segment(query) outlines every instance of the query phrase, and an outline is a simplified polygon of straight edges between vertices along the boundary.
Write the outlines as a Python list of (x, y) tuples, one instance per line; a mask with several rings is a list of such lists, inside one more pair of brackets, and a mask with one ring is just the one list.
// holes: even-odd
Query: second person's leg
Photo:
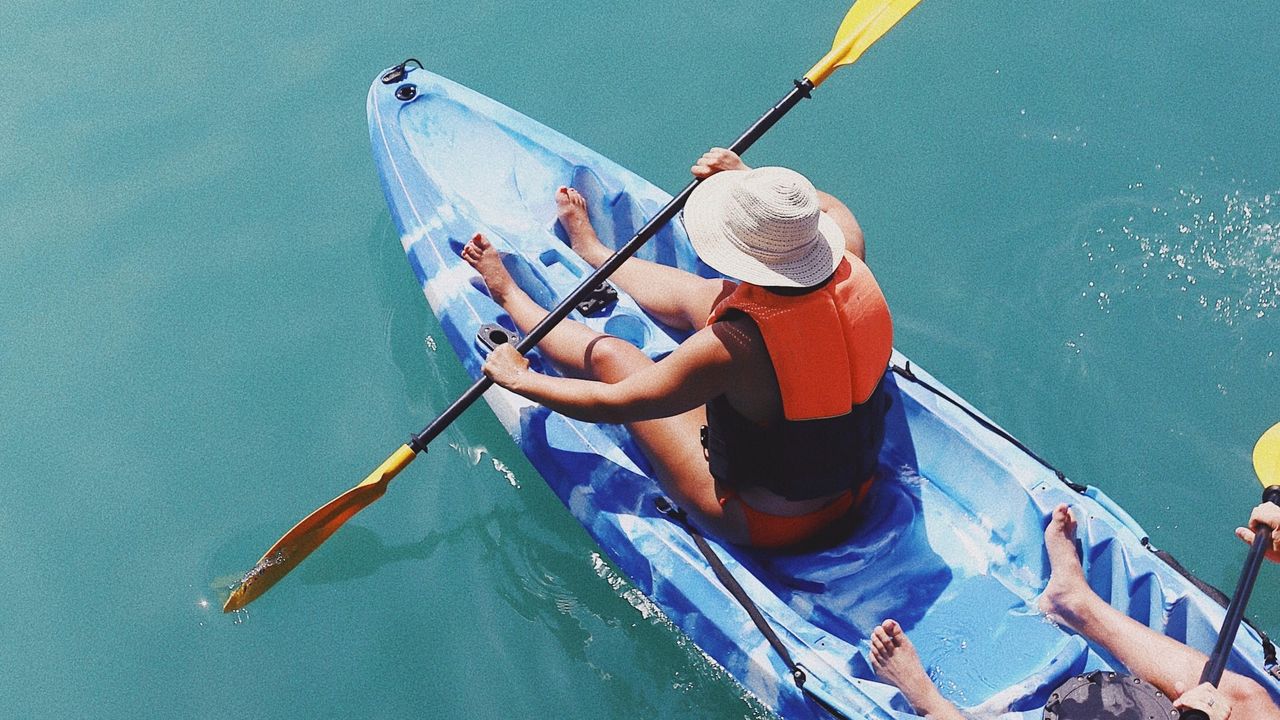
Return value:
[[(1134, 674), (1155, 686), (1172, 699), (1199, 684), (1199, 677), (1207, 660), (1206, 655), (1158, 632), (1117, 610), (1095, 593), (1088, 584), (1075, 548), (1076, 523), (1066, 505), (1056, 508), (1045, 534), (1045, 542), (1051, 565), (1051, 579), (1039, 602), (1041, 610), (1065, 623), (1093, 643), (1102, 647)], [(1280, 712), (1262, 687), (1252, 680), (1233, 673), (1226, 673), (1219, 686), (1231, 701), (1234, 716), (1256, 720), (1280, 720)]]

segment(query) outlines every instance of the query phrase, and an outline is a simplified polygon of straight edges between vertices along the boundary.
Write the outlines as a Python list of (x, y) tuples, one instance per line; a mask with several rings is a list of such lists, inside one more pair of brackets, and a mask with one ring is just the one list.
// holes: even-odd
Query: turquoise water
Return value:
[[(274, 8), (230, 2), (216, 8), (5, 3), (0, 26), (14, 28), (0, 47), (0, 309), (0, 464), (12, 492), (0, 508), (0, 575), (10, 582), (0, 639), (7, 651), (0, 700), (14, 717), (714, 717), (766, 715), (648, 608), (607, 564), (482, 407), (466, 414), (371, 507), (240, 618), (219, 613), (226, 587), (298, 518), (352, 485), (467, 386), (405, 264), (369, 157), (363, 98), (374, 73), (410, 55), (592, 146), (673, 191), (704, 146), (730, 141), (820, 55), (847, 5), (822, 0), (799, 15), (786, 3), (755, 3), (733, 18), (719, 4), (658, 2), (609, 8), (532, 4)], [(1259, 495), (1247, 457), (1258, 434), (1280, 418), (1280, 167), (1272, 6), (1261, 2), (1209, 7), (1161, 3), (925, 3), (857, 64), (839, 72), (752, 151), (749, 162), (793, 165), (848, 202), (867, 230), (871, 259), (897, 317), (899, 347), (1073, 477), (1103, 487), (1188, 567), (1229, 591), (1245, 553), (1229, 533)], [(1266, 567), (1250, 613), (1264, 628), (1280, 630), (1280, 569)]]

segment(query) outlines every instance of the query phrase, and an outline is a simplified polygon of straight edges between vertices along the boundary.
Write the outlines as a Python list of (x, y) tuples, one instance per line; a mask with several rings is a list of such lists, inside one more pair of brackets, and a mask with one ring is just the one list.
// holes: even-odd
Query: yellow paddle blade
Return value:
[(872, 45), (918, 4), (921, 0), (858, 0), (849, 11), (838, 30), (831, 50), (803, 76), (816, 88), (838, 67), (853, 63)]
[(1276, 423), (1259, 438), (1253, 452), (1253, 462), (1256, 474), (1264, 488), (1280, 484), (1280, 423)]
[(390, 480), (416, 457), (415, 451), (407, 445), (403, 445), (359, 484), (310, 514), (296, 525), (271, 547), (250, 571), (246, 573), (223, 607), (224, 613), (239, 610), (265, 592), (288, 573), (354, 515), (381, 497), (385, 492)]

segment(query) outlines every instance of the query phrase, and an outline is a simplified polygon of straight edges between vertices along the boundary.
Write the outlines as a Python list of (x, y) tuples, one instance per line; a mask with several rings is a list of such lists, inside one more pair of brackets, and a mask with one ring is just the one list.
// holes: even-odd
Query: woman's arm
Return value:
[(622, 423), (674, 416), (704, 404), (730, 387), (736, 375), (734, 358), (711, 326), (696, 333), (665, 358), (615, 383), (548, 376), (531, 370), (526, 360), (509, 345), (499, 346), (488, 356), (483, 371), (499, 385), (566, 416), (589, 422)]
[(829, 194), (818, 190), (820, 209), (834, 220), (843, 233), (845, 238), (846, 249), (860, 259), (865, 261), (865, 242), (863, 232), (854, 215), (843, 202)]

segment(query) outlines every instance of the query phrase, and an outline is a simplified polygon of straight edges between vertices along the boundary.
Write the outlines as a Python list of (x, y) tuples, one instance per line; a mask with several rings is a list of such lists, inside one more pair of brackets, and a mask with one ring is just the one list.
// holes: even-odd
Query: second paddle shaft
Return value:
[[(1200, 677), (1200, 683), (1210, 683), (1216, 686), (1220, 683), (1248, 602), (1267, 549), (1271, 546), (1273, 528), (1262, 524), (1257, 531), (1236, 589), (1231, 601), (1216, 643)], [(1280, 485), (1267, 487), (1263, 494), (1263, 500), (1280, 506)], [(1208, 716), (1200, 710), (1188, 710), (1181, 713), (1180, 720), (1208, 720)]]
[[(1263, 524), (1257, 532), (1231, 602), (1218, 640), (1201, 676), (1201, 682), (1209, 682), (1217, 685), (1221, 678), (1235, 638), (1267, 548), (1270, 547), (1273, 529)], [(1262, 501), (1280, 505), (1280, 486), (1270, 486), (1264, 492)]]
[[(629, 242), (617, 251), (553, 309), (515, 346), (522, 355), (533, 348), (591, 292), (604, 281), (663, 227), (676, 217), (702, 179), (697, 179), (691, 182), (652, 217)], [(815, 85), (807, 79), (794, 81), (795, 87), (745, 131), (728, 149), (737, 154), (741, 155), (803, 98), (807, 98)], [(428, 426), (413, 436), (408, 444), (416, 453), (425, 450), (431, 441), (492, 386), (494, 382), (486, 376), (476, 381), (471, 387)]]

